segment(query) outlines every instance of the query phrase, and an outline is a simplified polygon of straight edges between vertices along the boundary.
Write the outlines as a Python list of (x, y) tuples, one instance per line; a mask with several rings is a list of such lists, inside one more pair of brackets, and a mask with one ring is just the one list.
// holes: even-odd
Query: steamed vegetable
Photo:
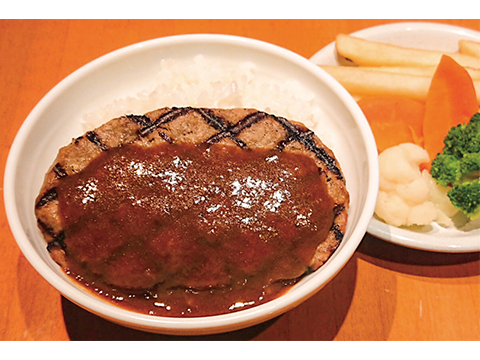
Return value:
[(454, 186), (452, 190), (448, 194), (449, 199), (454, 206), (462, 211), (471, 219), (477, 218), (480, 214), (480, 180), (472, 180), (472, 181)]
[(424, 147), (432, 160), (441, 152), (443, 147), (443, 141), (450, 128), (463, 123), (468, 122), (472, 115), (478, 112), (478, 104), (475, 89), (471, 78), (467, 71), (450, 57), (443, 55), (432, 79), (425, 105), (425, 115), (423, 123)]
[(442, 188), (436, 184), (428, 172), (420, 170), (420, 165), (430, 161), (427, 152), (419, 146), (411, 143), (404, 143), (387, 149), (379, 155), (380, 177), (380, 187), (375, 212), (377, 216), (388, 224), (395, 226), (429, 225), (434, 221), (443, 226), (448, 227), (454, 226), (449, 217), (453, 215), (458, 211), (451, 204)]
[(370, 96), (362, 98), (357, 102), (367, 119), (374, 135), (379, 153), (390, 147), (405, 143), (414, 143), (421, 146), (423, 145), (422, 123), (424, 115), (425, 107), (424, 103), (419, 101), (402, 96), (383, 95), (377, 96)]
[(480, 113), (476, 113), (467, 124), (461, 124), (451, 128), (444, 140), (444, 146), (442, 152), (438, 154), (432, 162), (431, 173), (432, 177), (442, 186), (452, 186), (452, 190), (448, 191), (448, 196), (455, 207), (462, 211), (472, 220), (480, 215)]

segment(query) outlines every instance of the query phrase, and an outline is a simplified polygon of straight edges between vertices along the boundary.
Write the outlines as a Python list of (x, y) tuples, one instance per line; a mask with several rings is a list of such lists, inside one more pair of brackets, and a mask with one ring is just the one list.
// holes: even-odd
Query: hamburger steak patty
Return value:
[[(341, 242), (346, 228), (349, 199), (344, 177), (332, 151), (325, 146), (317, 136), (302, 124), (252, 109), (213, 109), (184, 107), (186, 108), (162, 108), (143, 115), (127, 115), (112, 120), (92, 131), (72, 140), (71, 144), (62, 148), (47, 174), (39, 195), (36, 200), (35, 209), (39, 227), (48, 243), (47, 248), (54, 260), (67, 271), (71, 267), (69, 256), (96, 273), (104, 269), (105, 281), (115, 286), (132, 289), (150, 289), (157, 283), (166, 281), (161, 269), (152, 267), (145, 255), (137, 262), (128, 262), (129, 257), (140, 257), (135, 251), (125, 249), (135, 248), (132, 240), (122, 240), (125, 229), (114, 238), (124, 245), (91, 244), (81, 245), (69, 240), (70, 233), (81, 232), (68, 220), (78, 215), (68, 212), (66, 205), (70, 200), (66, 187), (78, 183), (79, 176), (87, 169), (105, 168), (106, 154), (111, 158), (110, 170), (116, 167), (124, 156), (125, 152), (131, 151), (131, 156), (136, 157), (139, 149), (143, 149), (142, 156), (150, 156), (157, 162), (156, 152), (163, 151), (178, 159), (190, 156), (203, 156), (209, 152), (227, 164), (232, 158), (244, 156), (246, 164), (258, 160), (248, 157), (258, 153), (272, 159), (281, 155), (285, 164), (307, 158), (305, 168), (313, 165), (315, 174), (325, 185), (325, 206), (332, 207), (324, 211), (332, 214), (322, 239), (316, 239), (315, 247), (305, 265), (293, 265), (293, 273), (278, 271), (267, 280), (271, 282), (298, 277), (304, 273), (316, 270), (325, 263)], [(203, 274), (194, 281), (188, 271), (182, 276), (177, 276), (175, 285), (196, 289), (228, 286), (228, 279), (221, 279), (225, 272), (214, 270), (214, 274), (221, 274), (218, 279), (209, 278), (209, 274)], [(161, 236), (170, 239), (185, 237), (186, 233), (176, 232), (173, 227)], [(172, 256), (155, 248), (152, 252), (161, 261), (172, 262)], [(238, 262), (246, 263), (250, 261), (245, 246), (236, 256)], [(190, 249), (179, 255), (173, 268), (183, 256), (186, 260), (195, 249)], [(219, 178), (228, 179), (227, 168), (220, 165), (214, 171), (225, 171)], [(221, 230), (234, 236), (240, 231), (224, 226)], [(252, 264), (241, 270), (248, 273), (261, 268)], [(197, 176), (191, 176), (191, 186), (201, 187)], [(95, 251), (113, 251), (107, 256), (94, 252), (86, 246), (95, 247)], [(304, 190), (307, 197), (311, 197), (316, 185)], [(200, 202), (200, 197), (189, 199), (185, 192), (184, 201)], [(284, 256), (282, 261), (294, 263), (288, 256)], [(284, 170), (273, 162), (272, 167), (278, 167), (277, 172)], [(229, 148), (232, 155), (230, 159), (226, 154)], [(203, 212), (217, 211), (211, 207)], [(118, 260), (118, 253), (123, 253), (123, 258)], [(181, 176), (189, 176), (188, 169)], [(209, 242), (207, 248), (216, 248)], [(180, 251), (177, 241), (175, 251)], [(289, 169), (298, 170), (292, 164)], [(266, 213), (265, 224), (270, 215)], [(200, 171), (208, 172), (208, 164), (205, 169)], [(84, 202), (92, 199), (85, 197)], [(178, 150), (178, 144), (184, 147)], [(148, 262), (144, 267), (142, 261)]]

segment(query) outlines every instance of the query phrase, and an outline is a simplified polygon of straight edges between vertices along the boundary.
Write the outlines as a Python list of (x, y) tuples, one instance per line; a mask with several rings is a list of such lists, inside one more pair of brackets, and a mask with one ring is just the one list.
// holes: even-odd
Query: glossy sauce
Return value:
[(305, 156), (273, 150), (243, 150), (236, 147), (219, 145), (205, 146), (166, 143), (151, 148), (129, 145), (106, 150), (82, 172), (65, 178), (57, 188), (60, 214), (64, 231), (69, 274), (95, 293), (125, 308), (144, 313), (165, 316), (204, 316), (230, 312), (261, 304), (281, 295), (306, 271), (318, 245), (324, 240), (333, 222), (333, 202), (327, 193), (325, 182), (312, 159)]

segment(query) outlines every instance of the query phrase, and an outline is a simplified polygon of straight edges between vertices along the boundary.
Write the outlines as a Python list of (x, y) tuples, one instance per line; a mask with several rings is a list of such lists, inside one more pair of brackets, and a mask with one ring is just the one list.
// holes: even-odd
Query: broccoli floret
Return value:
[(467, 124), (461, 124), (450, 129), (444, 140), (444, 146), (442, 153), (456, 156), (460, 158), (464, 155), (470, 153), (476, 153), (480, 152), (480, 113), (476, 113)]
[(460, 125), (452, 127), (449, 131), (447, 135), (444, 140), (444, 146), (442, 154), (447, 155), (451, 155), (457, 157), (461, 157), (466, 150), (467, 145), (468, 147), (468, 142), (465, 129), (466, 129), (466, 124), (460, 124)]
[(480, 174), (480, 152), (475, 153), (467, 153), (460, 159), (459, 164), (459, 168), (461, 173), (461, 177), (464, 181), (471, 179), (479, 178)]
[(462, 124), (452, 127), (444, 140), (445, 145), (441, 153), (432, 161), (431, 174), (438, 184), (445, 186), (452, 186), (452, 190), (449, 191), (448, 195), (453, 205), (464, 212), (468, 217), (472, 219), (480, 215), (480, 184), (479, 180), (480, 172), (480, 113), (476, 113), (467, 124)]
[(469, 133), (474, 137), (476, 136), (478, 141), (478, 135), (480, 132), (480, 112), (479, 112), (472, 116), (472, 117), (467, 125)]
[(432, 165), (430, 171), (432, 176), (440, 185), (445, 186), (455, 183), (459, 181), (462, 175), (459, 159), (455, 155), (441, 153), (432, 161)]
[(480, 180), (473, 180), (468, 182), (460, 184), (454, 186), (452, 190), (448, 192), (448, 196), (452, 204), (458, 209), (464, 212), (470, 219), (474, 219), (480, 215)]

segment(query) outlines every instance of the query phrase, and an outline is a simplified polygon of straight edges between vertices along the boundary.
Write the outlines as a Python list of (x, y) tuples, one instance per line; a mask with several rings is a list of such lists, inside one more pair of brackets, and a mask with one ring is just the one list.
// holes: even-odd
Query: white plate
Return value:
[[(399, 23), (377, 26), (350, 34), (361, 38), (403, 46), (453, 52), (458, 50), (458, 39), (465, 39), (480, 41), (480, 32), (454, 26), (440, 24), (420, 22), (416, 23)], [(453, 229), (445, 229), (435, 224), (423, 231), (417, 231), (391, 226), (373, 218), (368, 226), (368, 233), (389, 242), (412, 248), (440, 252), (467, 252), (480, 251), (480, 228), (466, 232)], [(309, 59), (316, 64), (333, 65), (338, 65), (334, 43), (331, 43)]]

